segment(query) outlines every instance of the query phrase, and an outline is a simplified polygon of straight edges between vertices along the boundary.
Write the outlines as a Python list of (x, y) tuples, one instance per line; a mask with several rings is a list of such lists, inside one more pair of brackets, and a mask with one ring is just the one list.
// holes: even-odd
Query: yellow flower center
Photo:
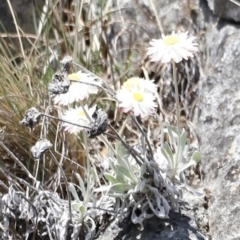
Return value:
[(140, 89), (140, 85), (139, 80), (137, 77), (135, 77), (128, 79), (123, 85), (123, 87), (129, 91), (131, 91), (133, 88)]
[(86, 116), (84, 111), (82, 110), (81, 110), (77, 113), (78, 117), (83, 118)]
[(74, 81), (81, 81), (81, 75), (78, 73), (71, 73), (73, 74), (69, 74), (68, 77), (69, 80), (74, 80), (71, 82), (72, 84), (77, 83)]
[(138, 92), (136, 92), (134, 93), (133, 94), (134, 101), (135, 100), (138, 102), (142, 102), (144, 98), (142, 94)]
[(165, 44), (169, 46), (177, 44), (179, 42), (179, 38), (176, 36), (166, 36), (163, 40)]

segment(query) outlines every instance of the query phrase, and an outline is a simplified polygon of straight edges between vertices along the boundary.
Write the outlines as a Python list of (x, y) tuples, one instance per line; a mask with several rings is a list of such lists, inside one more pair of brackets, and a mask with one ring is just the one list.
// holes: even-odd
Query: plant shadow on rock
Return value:
[(193, 225), (191, 217), (184, 214), (178, 212), (170, 211), (169, 215), (169, 219), (160, 219), (156, 217), (151, 218), (151, 221), (144, 221), (143, 224), (144, 228), (140, 230), (140, 225), (132, 223), (130, 219), (131, 218), (127, 218), (118, 224), (113, 224), (115, 225), (110, 227), (112, 228), (108, 230), (98, 239), (130, 240), (136, 239), (147, 240), (155, 240), (159, 239), (164, 240), (175, 239), (175, 240), (179, 239), (183, 239), (187, 240), (194, 239), (202, 240), (206, 239)]

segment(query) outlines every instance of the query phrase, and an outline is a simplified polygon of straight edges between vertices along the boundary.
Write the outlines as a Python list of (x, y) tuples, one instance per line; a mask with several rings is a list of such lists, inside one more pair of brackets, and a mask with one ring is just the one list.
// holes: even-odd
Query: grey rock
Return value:
[[(34, 23), (33, 19), (41, 14), (41, 9), (44, 4), (45, 0), (38, 0), (34, 1), (30, 0), (11, 0), (10, 2), (14, 12), (16, 16), (17, 21), (23, 31), (27, 33), (35, 33)], [(16, 30), (12, 16), (7, 0), (2, 0), (0, 6), (0, 32), (16, 33)]]
[(237, 6), (238, 1), (234, 1), (237, 3), (232, 2), (228, 0), (207, 0), (208, 2), (209, 7), (213, 12), (216, 15), (220, 18), (231, 20), (238, 22), (240, 21), (240, 8), (238, 4)]
[[(162, 35), (161, 28), (162, 28), (165, 34), (169, 34), (173, 31), (184, 30), (188, 30), (192, 28), (192, 22), (191, 15), (193, 11), (199, 9), (199, 0), (189, 0), (174, 1), (170, 0), (162, 1), (154, 0), (150, 1), (154, 4), (151, 4), (149, 0), (135, 0), (131, 1), (127, 0), (121, 0), (119, 7), (116, 3), (116, 7), (121, 9), (122, 16), (122, 20), (121, 25), (126, 24), (128, 27), (131, 23), (131, 27), (126, 29), (131, 30), (133, 34), (137, 34), (138, 37), (141, 36), (141, 41), (149, 41), (149, 38), (158, 38)], [(155, 7), (156, 14), (153, 12)], [(157, 24), (159, 19), (160, 26)]]
[(240, 152), (240, 135), (238, 134), (240, 130), (240, 104), (240, 79), (239, 75), (240, 53), (239, 47), (240, 39), (240, 30), (230, 25), (226, 25), (219, 28), (214, 28), (210, 31), (206, 32), (206, 61), (203, 65), (203, 72), (199, 88), (200, 95), (198, 104), (200, 111), (198, 130), (198, 134), (200, 138), (201, 146), (200, 150), (203, 155), (202, 166), (205, 174), (204, 179), (205, 186), (210, 190), (211, 194), (208, 211), (209, 215), (209, 222), (210, 234), (214, 240), (236, 239), (240, 239), (240, 230), (238, 226), (238, 221), (240, 214), (240, 160), (239, 156)]

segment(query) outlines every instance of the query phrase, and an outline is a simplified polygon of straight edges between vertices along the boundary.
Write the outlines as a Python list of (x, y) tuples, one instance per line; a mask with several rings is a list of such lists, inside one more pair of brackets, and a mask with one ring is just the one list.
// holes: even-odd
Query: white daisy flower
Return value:
[(141, 90), (149, 92), (154, 94), (155, 93), (157, 92), (157, 87), (155, 83), (154, 85), (154, 80), (148, 80), (141, 78), (135, 77), (131, 77), (133, 78), (129, 78), (126, 82), (125, 81), (122, 87), (129, 91), (132, 91), (133, 89), (142, 91)]
[[(89, 119), (86, 115), (82, 107), (78, 107), (74, 109), (73, 108), (68, 110), (63, 114), (62, 119), (63, 120), (70, 122), (74, 124), (78, 124), (82, 126), (89, 126), (90, 122), (91, 122)], [(87, 130), (86, 128), (70, 124), (71, 123), (63, 122), (62, 126), (64, 127), (64, 130), (72, 134), (77, 134), (81, 131), (83, 130)], [(92, 118), (92, 116), (96, 108), (95, 106), (89, 109), (88, 108), (85, 104), (84, 108), (89, 117)]]
[(132, 111), (133, 112), (135, 116), (140, 116), (144, 118), (145, 117), (150, 115), (154, 113), (157, 106), (155, 102), (154, 103), (155, 98), (154, 95), (142, 90), (134, 89), (130, 91), (129, 91), (123, 87), (117, 94), (117, 98), (120, 102), (119, 107), (121, 107), (125, 113)]
[(187, 59), (194, 56), (192, 55), (198, 51), (197, 45), (199, 44), (192, 42), (197, 38), (193, 37), (188, 37), (188, 32), (180, 33), (178, 34), (173, 32), (171, 35), (166, 35), (168, 36), (163, 35), (162, 39), (157, 40), (153, 39), (149, 44), (152, 46), (148, 48), (147, 55), (151, 56), (150, 57), (152, 62), (158, 62), (167, 63), (172, 61), (172, 60), (177, 63), (183, 60), (184, 59), (188, 60)]
[(98, 90), (97, 86), (101, 86), (99, 82), (94, 81), (94, 79), (87, 74), (83, 73), (80, 70), (79, 72), (67, 75), (69, 80), (75, 80), (73, 81), (72, 81), (68, 91), (67, 93), (55, 95), (53, 99), (54, 103), (54, 104), (61, 105), (68, 105), (76, 101), (80, 101), (86, 98), (91, 94), (95, 94), (99, 91)]

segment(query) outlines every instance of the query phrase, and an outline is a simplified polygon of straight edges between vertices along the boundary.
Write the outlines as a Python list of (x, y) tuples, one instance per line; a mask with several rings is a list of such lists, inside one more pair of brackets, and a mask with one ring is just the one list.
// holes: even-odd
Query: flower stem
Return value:
[(63, 178), (65, 182), (66, 186), (66, 190), (68, 198), (69, 215), (70, 222), (72, 222), (72, 217), (71, 202), (71, 194), (70, 196), (68, 181), (64, 171), (62, 167), (56, 158), (52, 151), (49, 151), (51, 155), (53, 160), (60, 170)]
[(85, 126), (78, 124), (68, 121), (61, 119), (57, 117), (56, 117), (43, 113), (40, 114), (46, 117), (50, 118), (63, 122), (71, 124), (75, 126), (82, 127), (82, 128), (91, 129), (91, 127), (87, 126)]
[(152, 159), (154, 158), (153, 153), (150, 142), (149, 141), (146, 134), (145, 134), (143, 130), (139, 124), (135, 116), (131, 114), (131, 117), (137, 127), (140, 131), (141, 133), (144, 137), (148, 146), (150, 155)]
[(177, 122), (177, 126), (179, 133), (180, 131), (180, 108), (179, 101), (178, 86), (176, 71), (177, 69), (176, 70), (176, 65), (174, 61), (172, 61), (173, 76), (175, 91), (175, 96), (176, 108)]

